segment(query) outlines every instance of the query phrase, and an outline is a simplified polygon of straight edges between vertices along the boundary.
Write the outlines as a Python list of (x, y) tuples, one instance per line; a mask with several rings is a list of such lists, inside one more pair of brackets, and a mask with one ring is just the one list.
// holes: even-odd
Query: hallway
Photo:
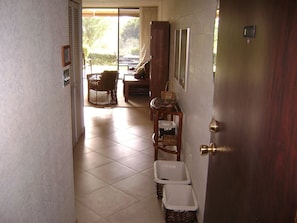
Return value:
[[(153, 150), (151, 138), (153, 128), (152, 122), (149, 118), (149, 108), (145, 106), (140, 108), (131, 107), (125, 108), (103, 108), (85, 107), (85, 122), (86, 134), (79, 142), (74, 149), (75, 195), (76, 193), (76, 213), (78, 223), (143, 223), (161, 223), (165, 222), (163, 213), (161, 203), (156, 197), (156, 193), (155, 184), (153, 178)], [(160, 159), (174, 159), (174, 157), (169, 157), (162, 153)]]

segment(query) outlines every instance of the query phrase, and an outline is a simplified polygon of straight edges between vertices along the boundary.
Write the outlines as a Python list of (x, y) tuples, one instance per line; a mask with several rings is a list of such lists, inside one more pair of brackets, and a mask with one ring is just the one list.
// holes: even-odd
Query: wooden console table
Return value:
[(132, 75), (125, 75), (123, 80), (124, 88), (124, 94), (125, 102), (127, 102), (129, 97), (131, 87), (132, 88), (145, 88), (149, 89), (149, 79), (137, 79)]
[[(154, 126), (154, 132), (152, 138), (154, 146), (155, 152), (155, 160), (159, 159), (158, 158), (158, 149), (168, 153), (176, 154), (178, 162), (180, 160), (181, 150), (182, 128), (183, 114), (179, 107), (177, 103), (175, 104), (164, 104), (160, 98), (153, 98), (150, 103), (150, 107), (152, 111)], [(175, 133), (166, 135), (161, 132), (159, 124), (161, 120), (169, 120), (174, 122), (176, 127)]]

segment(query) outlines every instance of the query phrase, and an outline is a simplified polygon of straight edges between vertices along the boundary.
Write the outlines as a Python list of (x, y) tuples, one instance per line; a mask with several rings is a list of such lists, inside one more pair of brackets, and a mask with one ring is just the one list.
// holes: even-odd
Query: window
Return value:
[(130, 67), (137, 65), (139, 61), (139, 9), (111, 8), (87, 8), (83, 10), (82, 17), (83, 25), (83, 50), (86, 63), (86, 67), (88, 67), (90, 73), (101, 72), (104, 70), (119, 70), (120, 72), (125, 72)]

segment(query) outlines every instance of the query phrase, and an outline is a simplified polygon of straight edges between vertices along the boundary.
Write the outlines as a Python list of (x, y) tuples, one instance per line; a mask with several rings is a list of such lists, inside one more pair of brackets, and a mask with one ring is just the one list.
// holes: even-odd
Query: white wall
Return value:
[(1, 134), (0, 151), (0, 222), (26, 222), (30, 223), (49, 222), (61, 222), (66, 223), (75, 222), (74, 209), (73, 169), (71, 129), (70, 90), (69, 86), (64, 88), (62, 80), (61, 51), (61, 46), (68, 44), (68, 0), (34, 0), (26, 1), (10, 0), (0, 2), (0, 59), (1, 63), (0, 70), (1, 75), (0, 88), (0, 130)]
[[(217, 0), (187, 0), (183, 1), (177, 0), (163, 0), (161, 10), (162, 20), (168, 20), (171, 24), (170, 83), (170, 87), (177, 93), (179, 104), (184, 112), (184, 116), (182, 143), (182, 147), (184, 159), (189, 168), (193, 184), (199, 204), (199, 211), (198, 220), (202, 223), (204, 210), (208, 167), (208, 156), (201, 156), (199, 149), (201, 144), (209, 144), (210, 138), (208, 127), (213, 112), (212, 108), (214, 87), (213, 83), (212, 64), (212, 56), (213, 36), (215, 13)], [(175, 29), (190, 28), (190, 41), (189, 64), (189, 69), (187, 86), (187, 90), (184, 91), (173, 76), (174, 70), (174, 35)]]

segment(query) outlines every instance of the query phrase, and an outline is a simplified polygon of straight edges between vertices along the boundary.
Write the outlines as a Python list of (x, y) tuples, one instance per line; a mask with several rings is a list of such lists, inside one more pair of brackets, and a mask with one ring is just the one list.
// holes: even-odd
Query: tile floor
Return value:
[[(165, 223), (161, 201), (157, 199), (155, 184), (153, 178), (153, 148), (151, 138), (152, 134), (153, 124), (149, 117), (149, 110), (147, 105), (142, 107), (129, 107), (103, 108), (85, 107), (85, 134), (74, 148), (74, 162), (76, 205), (77, 223)], [(174, 159), (174, 158), (161, 153), (161, 159)]]

